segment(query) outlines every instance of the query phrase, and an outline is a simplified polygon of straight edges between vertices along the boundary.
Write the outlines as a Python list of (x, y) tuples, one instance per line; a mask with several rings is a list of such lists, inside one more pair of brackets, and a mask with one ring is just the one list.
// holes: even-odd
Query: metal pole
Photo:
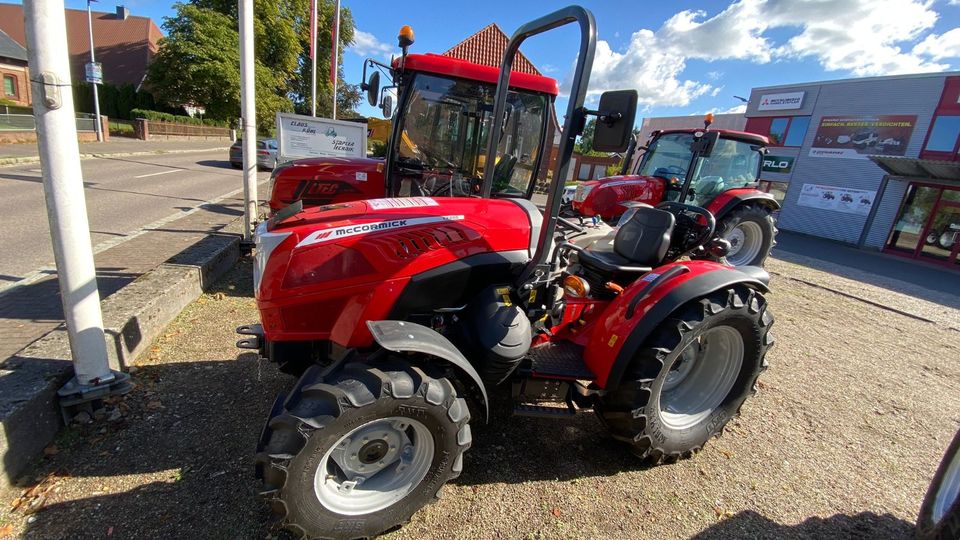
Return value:
[(252, 227), (256, 220), (258, 211), (256, 167), (257, 163), (256, 148), (255, 68), (254, 59), (253, 0), (239, 0), (240, 43), (241, 107), (241, 122), (243, 133), (242, 149), (243, 155), (244, 213), (244, 240), (248, 242), (252, 241)]
[[(93, 88), (93, 92), (95, 112), (95, 128), (98, 142), (103, 142), (102, 124), (100, 118), (100, 112), (98, 94), (98, 83), (91, 83)], [(87, 0), (88, 22), (88, 27), (90, 50), (90, 62), (95, 63), (94, 41), (93, 38), (92, 21), (91, 0)]]
[(316, 117), (316, 108), (317, 100), (316, 96), (317, 82), (317, 55), (316, 53), (318, 17), (316, 0), (311, 0), (311, 43), (311, 91), (310, 95), (311, 103), (311, 116)]
[(47, 211), (64, 313), (73, 360), (76, 382), (83, 386), (97, 385), (115, 378), (109, 367), (84, 195), (72, 91), (63, 0), (24, 0), (26, 38), (34, 100), (33, 104)]
[(335, 0), (334, 25), (333, 24), (332, 43), (331, 78), (333, 87), (332, 108), (332, 119), (336, 120), (337, 116), (338, 69), (339, 47), (340, 4), (340, 0)]

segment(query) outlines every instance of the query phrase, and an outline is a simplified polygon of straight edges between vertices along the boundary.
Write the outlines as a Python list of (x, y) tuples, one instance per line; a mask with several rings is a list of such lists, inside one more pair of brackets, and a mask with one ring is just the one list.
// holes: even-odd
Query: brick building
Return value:
[(19, 44), (4, 32), (0, 30), (0, 76), (2, 83), (0, 98), (24, 106), (31, 106), (31, 101), (27, 53), (24, 47)]

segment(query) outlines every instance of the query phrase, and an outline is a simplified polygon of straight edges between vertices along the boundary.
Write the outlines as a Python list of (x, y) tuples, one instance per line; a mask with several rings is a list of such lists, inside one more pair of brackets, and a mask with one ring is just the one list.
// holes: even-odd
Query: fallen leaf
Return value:
[(561, 515), (561, 511), (558, 507), (554, 507), (551, 512), (555, 517), (559, 518)]
[(13, 531), (13, 525), (9, 523), (0, 528), (0, 536), (2, 536), (11, 535)]
[(107, 536), (112, 536), (112, 535), (114, 531), (114, 527), (112, 526), (110, 526), (107, 531)]
[(146, 407), (150, 410), (158, 410), (162, 408), (163, 407), (161, 401), (157, 400), (156, 400), (148, 402)]
[(58, 454), (59, 450), (57, 446), (55, 445), (51, 445), (43, 449), (43, 454), (48, 456), (52, 456)]

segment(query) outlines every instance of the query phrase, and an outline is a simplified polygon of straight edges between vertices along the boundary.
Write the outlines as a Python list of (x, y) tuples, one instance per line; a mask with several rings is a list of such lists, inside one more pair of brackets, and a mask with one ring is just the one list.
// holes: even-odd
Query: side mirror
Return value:
[(376, 107), (379, 100), (380, 86), (380, 73), (374, 70), (368, 81), (364, 86), (367, 94), (367, 100), (371, 107)]
[(638, 93), (634, 90), (624, 90), (622, 91), (608, 91), (601, 95), (593, 142), (593, 148), (598, 151), (605, 152), (622, 152), (626, 150), (632, 136), (638, 101)]
[(384, 118), (388, 119), (392, 117), (393, 101), (392, 96), (386, 95), (382, 97), (382, 102), (380, 106)]

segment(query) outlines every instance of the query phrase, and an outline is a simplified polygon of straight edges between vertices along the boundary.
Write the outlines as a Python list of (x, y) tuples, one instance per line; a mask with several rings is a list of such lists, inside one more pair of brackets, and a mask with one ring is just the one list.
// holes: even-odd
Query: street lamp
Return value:
[(87, 0), (88, 24), (88, 29), (90, 49), (90, 63), (86, 73), (87, 81), (91, 83), (93, 88), (93, 92), (95, 113), (95, 128), (98, 142), (103, 142), (103, 138), (98, 95), (98, 85), (100, 81), (96, 79), (102, 80), (102, 71), (98, 70), (95, 60), (94, 41), (93, 36), (91, 2), (97, 0)]

